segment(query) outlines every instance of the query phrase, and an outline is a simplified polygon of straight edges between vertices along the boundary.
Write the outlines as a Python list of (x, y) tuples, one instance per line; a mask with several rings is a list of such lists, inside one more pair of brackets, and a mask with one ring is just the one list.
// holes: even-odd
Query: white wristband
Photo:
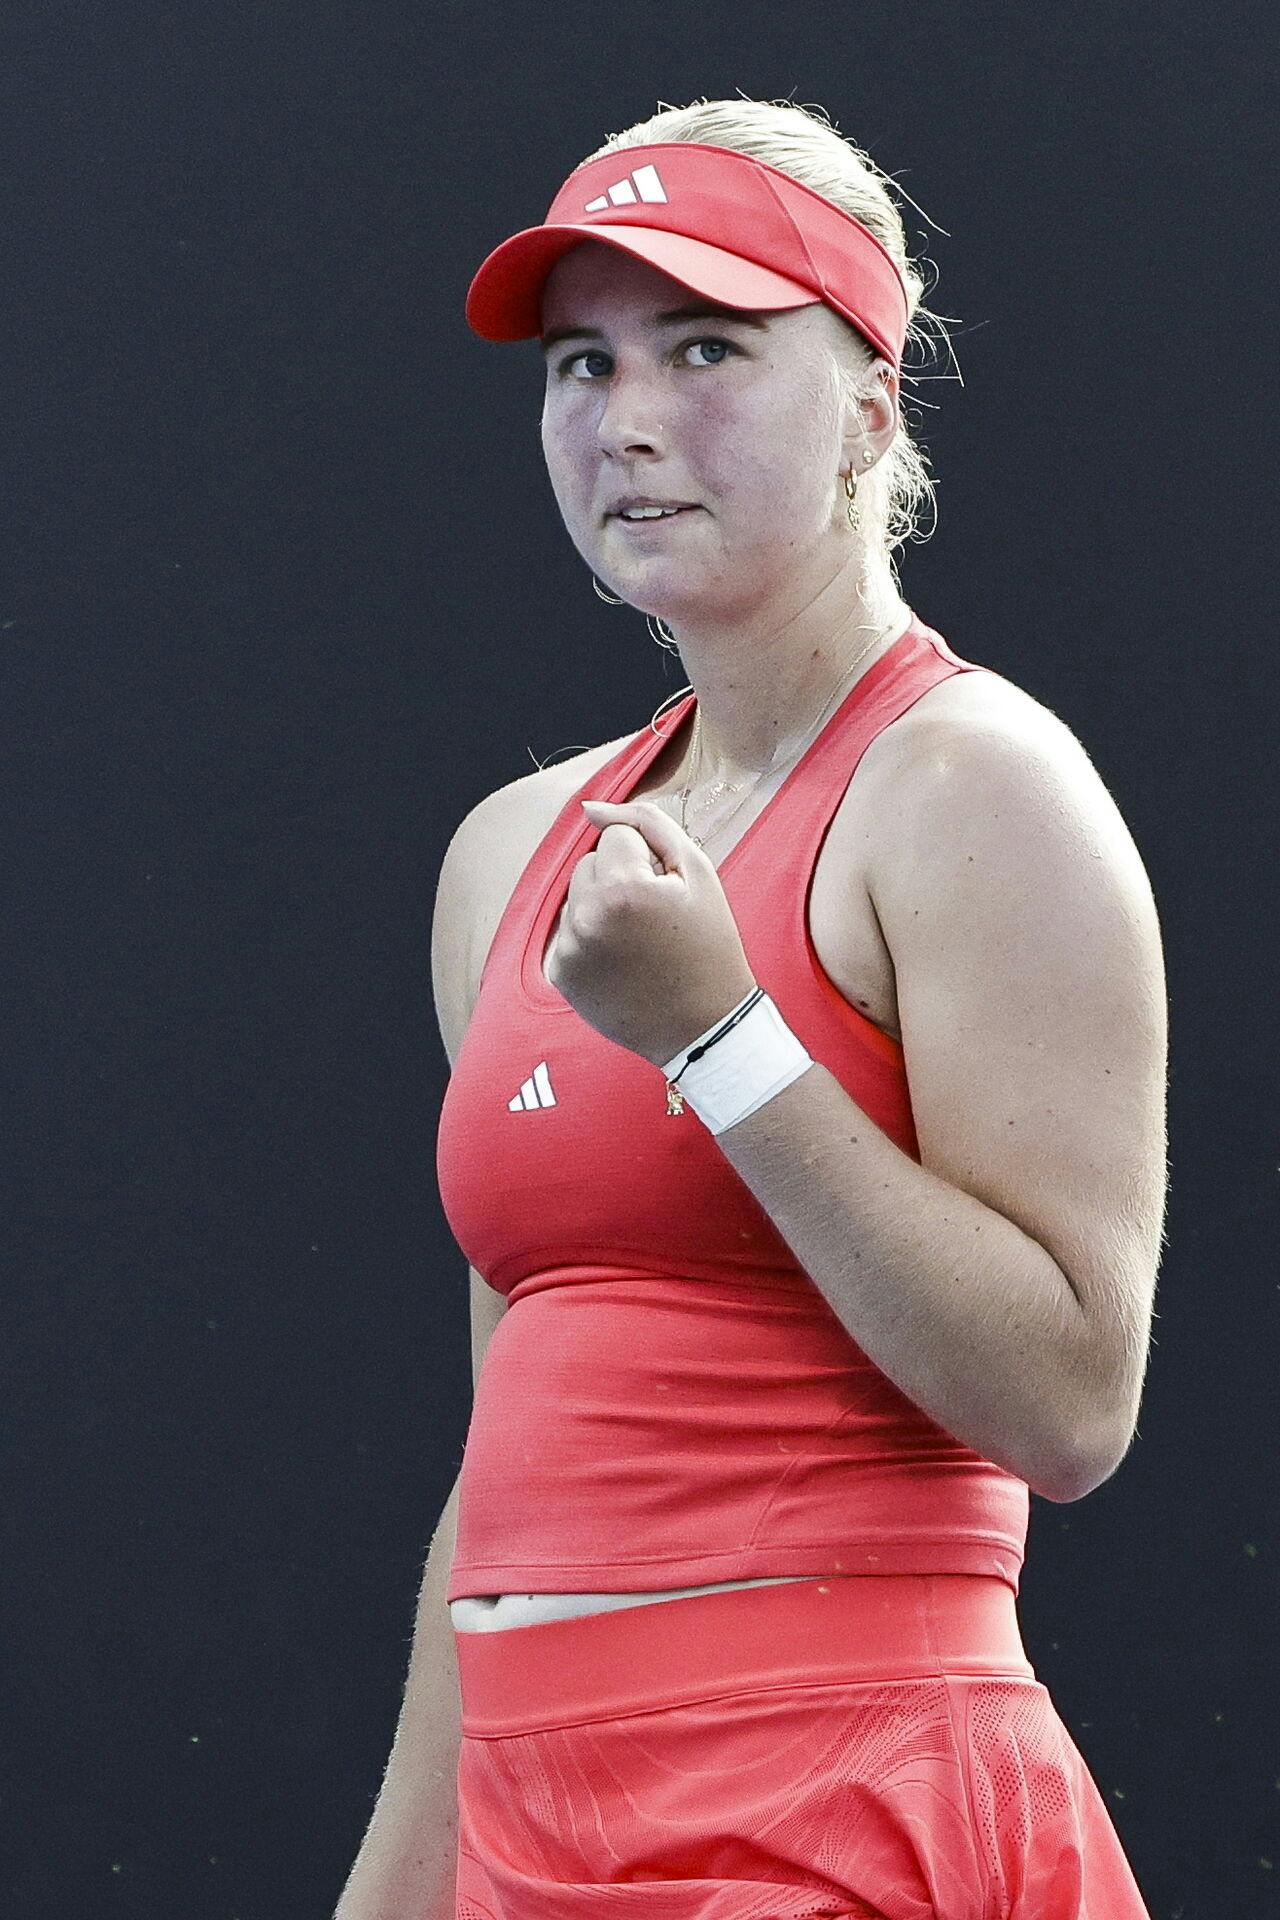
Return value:
[[(703, 1056), (690, 1062), (689, 1055), (719, 1031), (738, 1009), (733, 1009), (662, 1068), (668, 1084), (668, 1113), (680, 1113), (684, 1098), (715, 1136), (752, 1114), (815, 1063), (805, 1047), (786, 1024), (769, 995), (763, 994)], [(678, 1086), (671, 1086), (672, 1076), (678, 1074)]]

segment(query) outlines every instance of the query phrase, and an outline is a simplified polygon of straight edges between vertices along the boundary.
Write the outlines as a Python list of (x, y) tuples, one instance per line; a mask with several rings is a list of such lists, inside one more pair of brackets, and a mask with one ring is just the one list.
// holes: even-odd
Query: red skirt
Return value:
[(963, 1575), (840, 1576), (686, 1597), (520, 1628), (455, 1633), (462, 1703), (456, 1920), (835, 1920), (1151, 1920), (1101, 1795), (1023, 1649), (1013, 1590), (999, 1579)]

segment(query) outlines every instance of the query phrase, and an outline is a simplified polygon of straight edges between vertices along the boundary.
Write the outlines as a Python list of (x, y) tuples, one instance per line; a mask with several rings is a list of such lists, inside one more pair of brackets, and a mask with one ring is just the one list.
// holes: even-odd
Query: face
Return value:
[[(668, 309), (715, 305), (648, 264), (602, 243), (584, 242), (557, 261), (543, 288), (542, 336), (572, 326), (575, 335), (547, 345), (542, 441), (553, 492), (575, 547), (598, 578), (634, 606), (678, 620), (681, 614), (720, 617), (760, 606), (771, 595), (818, 588), (849, 555), (841, 470), (853, 449), (841, 437), (850, 424), (836, 384), (844, 321), (823, 304), (757, 314), (663, 320)], [(620, 493), (691, 503), (696, 510), (634, 526), (609, 513)]]

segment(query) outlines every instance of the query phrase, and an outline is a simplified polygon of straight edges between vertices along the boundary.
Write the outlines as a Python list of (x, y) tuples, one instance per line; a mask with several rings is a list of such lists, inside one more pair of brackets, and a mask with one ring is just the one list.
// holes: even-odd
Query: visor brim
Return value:
[(759, 310), (782, 310), (820, 302), (821, 295), (795, 281), (707, 242), (666, 230), (629, 223), (625, 225), (545, 225), (521, 231), (496, 247), (483, 261), (468, 289), (465, 311), (468, 324), (482, 337), (496, 342), (535, 337), (541, 332), (541, 298), (546, 277), (558, 259), (584, 241), (594, 240), (640, 258), (688, 288), (724, 305)]

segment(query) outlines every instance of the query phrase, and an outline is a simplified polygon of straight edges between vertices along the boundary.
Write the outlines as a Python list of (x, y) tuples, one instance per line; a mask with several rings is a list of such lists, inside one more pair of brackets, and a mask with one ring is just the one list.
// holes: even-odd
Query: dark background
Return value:
[(1273, 110), (1272, 13), (1145, 5), (450, 10), (409, 5), (113, 6), (9, 0), (1, 50), (4, 429), (0, 555), (4, 1164), (2, 1912), (14, 1920), (327, 1920), (363, 1836), (395, 1727), (426, 1546), (458, 1467), (471, 1404), (466, 1269), (437, 1201), (434, 1131), (449, 1067), (433, 1016), (428, 943), (438, 865), (455, 826), (479, 797), (551, 757), (637, 729), (686, 678), (633, 611), (603, 606), (559, 519), (540, 455), (537, 346), (481, 343), (462, 317), (467, 281), (491, 246), (541, 217), (565, 174), (607, 136), (666, 103), (741, 94), (821, 103), (929, 215), (905, 208), (913, 251), (929, 255), (963, 375), (904, 384), (939, 481), (937, 533), (900, 560), (904, 596), (964, 657), (991, 665), (1059, 713), (1085, 743), (1144, 855), (1162, 916), (1171, 1003), (1170, 1226), (1139, 1437), (1116, 1478), (1072, 1506), (1035, 1501), (1020, 1611), (1029, 1653), (1098, 1782), (1155, 1920), (1244, 1919), (1280, 1906), (1280, 1740), (1277, 1735), (1275, 789)]

